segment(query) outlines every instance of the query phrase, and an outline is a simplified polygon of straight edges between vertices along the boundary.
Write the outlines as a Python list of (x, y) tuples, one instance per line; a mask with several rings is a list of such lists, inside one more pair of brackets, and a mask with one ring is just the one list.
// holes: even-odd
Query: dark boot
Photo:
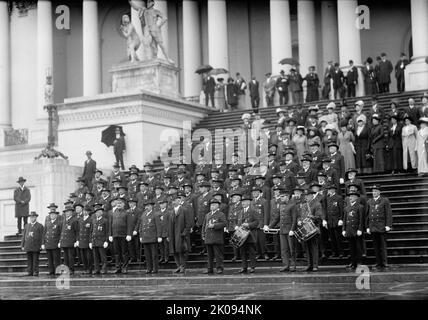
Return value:
[(121, 262), (120, 264), (119, 260), (119, 255), (115, 255), (115, 263), (116, 271), (113, 273), (118, 274), (122, 272)]

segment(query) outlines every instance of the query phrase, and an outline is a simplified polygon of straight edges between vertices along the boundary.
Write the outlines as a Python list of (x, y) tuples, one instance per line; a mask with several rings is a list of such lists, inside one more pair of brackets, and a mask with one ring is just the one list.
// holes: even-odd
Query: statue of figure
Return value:
[(144, 36), (150, 36), (151, 38), (150, 47), (152, 55), (152, 58), (157, 58), (158, 54), (158, 47), (161, 49), (167, 61), (171, 63), (175, 62), (169, 58), (165, 47), (163, 41), (161, 31), (161, 27), (167, 22), (167, 18), (158, 10), (154, 8), (154, 0), (146, 0), (145, 5), (141, 6), (136, 4), (131, 0), (129, 0), (129, 4), (130, 4), (132, 8), (138, 11)]
[(127, 15), (123, 15), (121, 24), (120, 29), (122, 33), (127, 39), (127, 53), (129, 58), (131, 62), (139, 61), (138, 57), (136, 53), (140, 46), (141, 42), (139, 37), (136, 31), (134, 26), (131, 21), (129, 16)]

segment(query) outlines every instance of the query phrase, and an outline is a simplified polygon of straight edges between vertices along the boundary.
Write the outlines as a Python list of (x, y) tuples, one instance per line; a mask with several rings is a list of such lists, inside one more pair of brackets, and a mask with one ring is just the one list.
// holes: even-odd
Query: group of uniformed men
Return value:
[[(363, 181), (356, 178), (357, 170), (351, 168), (344, 174), (340, 166), (343, 161), (335, 143), (329, 146), (330, 155), (322, 153), (316, 141), (311, 147), (311, 151), (298, 160), (293, 149), (285, 149), (280, 158), (271, 149), (267, 167), (264, 171), (255, 163), (239, 164), (239, 154), (233, 154), (230, 166), (216, 162), (211, 165), (205, 164), (202, 156), (195, 168), (182, 162), (175, 166), (167, 162), (164, 169), (156, 173), (151, 164), (147, 163), (142, 171), (134, 165), (129, 169), (129, 177), (115, 165), (109, 179), (104, 179), (102, 171), (97, 170), (90, 191), (82, 179), (78, 179), (79, 187), (66, 203), (62, 215), (57, 212), (58, 205), (52, 204), (43, 228), (38, 225), (36, 212), (31, 214), (31, 222), (26, 227), (21, 246), (29, 255), (29, 274), (38, 275), (38, 253), (41, 249), (47, 251), (49, 274), (54, 274), (60, 263), (61, 248), (65, 264), (73, 275), (76, 252), (86, 272), (98, 274), (107, 272), (106, 250), (110, 252), (114, 258), (116, 273), (126, 273), (130, 261), (139, 259), (142, 245), (146, 263), (146, 273), (158, 273), (159, 263), (167, 263), (171, 253), (177, 266), (176, 273), (185, 273), (188, 254), (202, 241), (204, 245), (201, 254), (207, 254), (208, 266), (206, 273), (214, 273), (214, 259), (217, 274), (223, 273), (224, 246), (231, 238), (238, 228), (250, 229), (250, 234), (240, 249), (234, 249), (233, 261), (242, 260), (241, 273), (247, 273), (250, 259), (250, 273), (254, 272), (257, 259), (270, 259), (266, 246), (266, 234), (273, 229), (278, 231), (273, 237), (275, 255), (272, 259), (282, 258), (283, 266), (281, 272), (296, 271), (296, 257), (305, 251), (308, 263), (306, 271), (318, 271), (319, 257), (326, 258), (328, 241), (335, 256), (343, 257), (343, 241), (348, 239), (351, 262), (348, 267), (355, 270), (365, 253), (364, 233), (371, 234), (376, 257), (376, 269), (382, 270), (387, 266), (386, 245), (386, 234), (392, 228), (392, 217), (389, 199), (380, 195), (381, 187), (377, 185), (372, 187), (373, 198), (368, 199)], [(309, 218), (319, 231), (303, 244), (296, 240), (295, 234)], [(340, 186), (344, 182), (344, 194)]]

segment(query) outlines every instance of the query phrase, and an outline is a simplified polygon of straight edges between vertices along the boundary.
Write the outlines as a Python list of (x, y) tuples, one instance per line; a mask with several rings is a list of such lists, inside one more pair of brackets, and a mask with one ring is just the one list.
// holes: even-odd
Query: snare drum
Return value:
[(238, 227), (234, 232), (230, 240), (231, 245), (236, 249), (237, 249), (242, 246), (250, 234), (250, 231), (241, 227)]
[(307, 241), (317, 234), (319, 230), (314, 223), (311, 218), (305, 218), (303, 221), (301, 226), (298, 226), (294, 233), (298, 241), (303, 242)]

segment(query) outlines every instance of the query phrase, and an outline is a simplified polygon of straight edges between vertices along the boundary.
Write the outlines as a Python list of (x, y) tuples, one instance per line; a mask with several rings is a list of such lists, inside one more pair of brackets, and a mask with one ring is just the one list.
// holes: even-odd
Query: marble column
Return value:
[(0, 129), (10, 128), (11, 124), (11, 108), (10, 85), (11, 81), (10, 76), (10, 34), (9, 19), (8, 6), (6, 1), (0, 1)]
[(184, 97), (199, 96), (201, 89), (201, 76), (195, 73), (196, 68), (200, 66), (202, 62), (201, 51), (200, 19), (199, 14), (199, 6), (198, 1), (192, 0), (183, 0), (183, 70), (184, 92)]
[[(161, 32), (163, 41), (167, 54), (170, 55), (169, 50), (168, 52), (169, 45), (168, 26), (169, 22), (167, 21), (162, 27)], [(167, 1), (165, 0), (158, 0), (156, 1), (155, 2), (155, 8), (161, 12), (165, 18), (168, 18), (168, 8)], [(158, 53), (158, 57), (164, 59), (165, 59), (165, 57), (161, 50), (159, 49)]]
[[(300, 72), (303, 78), (308, 72), (309, 66), (313, 65), (317, 65), (317, 41), (315, 32), (316, 28), (315, 23), (315, 9), (313, 1), (305, 0), (298, 0), (297, 4), (298, 22), (298, 36), (299, 52)], [(303, 85), (304, 99), (306, 96), (306, 80)]]
[(290, 21), (289, 0), (270, 0), (270, 15), (271, 37), (271, 52), (272, 74), (274, 75), (279, 74), (280, 69), (284, 69), (286, 73), (290, 70), (279, 64), (279, 61), (284, 58), (292, 58), (292, 52), (291, 29)]
[(228, 47), (228, 36), (227, 21), (226, 0), (217, 0), (215, 1), (208, 1), (208, 59), (210, 60), (207, 62), (215, 68), (224, 68), (229, 70)]
[(413, 54), (411, 63), (405, 67), (405, 91), (416, 90), (423, 90), (428, 89), (428, 64), (424, 61), (428, 56), (428, 2), (425, 0), (411, 0), (411, 13), (412, 35)]
[(84, 0), (83, 3), (83, 96), (93, 96), (99, 94), (101, 91), (101, 77), (100, 54), (100, 41), (98, 25), (99, 25), (98, 16), (98, 8), (97, 1), (93, 0)]
[[(355, 66), (362, 65), (361, 48), (360, 29), (357, 28), (355, 22), (357, 18), (356, 9), (358, 5), (358, 0), (337, 0), (337, 6), (338, 29), (339, 47), (339, 63), (346, 75), (346, 66), (349, 66), (349, 60), (353, 60)], [(358, 74), (359, 73), (358, 85), (356, 87), (356, 96), (364, 96), (364, 84), (362, 75), (359, 68)]]
[(44, 110), (45, 102), (45, 90), (47, 73), (53, 74), (53, 32), (52, 9), (52, 5), (51, 1), (39, 0), (37, 4), (37, 80), (38, 84), (37, 89), (37, 118), (46, 120), (48, 117), (48, 113)]

